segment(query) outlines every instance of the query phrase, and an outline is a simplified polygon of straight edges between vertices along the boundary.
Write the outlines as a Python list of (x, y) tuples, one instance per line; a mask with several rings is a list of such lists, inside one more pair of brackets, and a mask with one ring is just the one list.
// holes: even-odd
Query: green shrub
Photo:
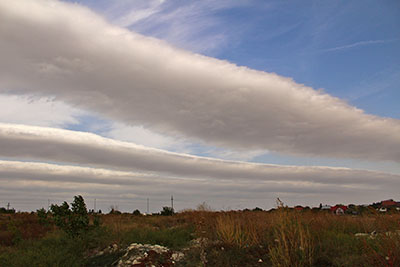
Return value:
[(36, 241), (24, 241), (19, 244), (16, 250), (11, 253), (0, 255), (0, 266), (13, 266), (17, 267), (34, 266), (82, 266), (83, 252), (79, 243), (64, 235), (52, 235)]
[(55, 205), (51, 205), (51, 210), (53, 217), (54, 222), (56, 226), (65, 231), (68, 235), (73, 236), (78, 236), (90, 229), (89, 228), (89, 218), (85, 203), (83, 197), (79, 195), (74, 197), (74, 201), (71, 204), (71, 209), (66, 201), (61, 206)]
[(165, 216), (170, 216), (174, 214), (174, 209), (171, 207), (166, 207), (168, 206), (162, 208), (164, 209), (160, 212), (160, 215)]
[(48, 212), (43, 208), (36, 210), (36, 213), (39, 219), (39, 223), (43, 225), (48, 226), (50, 223), (48, 216)]
[(140, 216), (141, 214), (141, 212), (137, 209), (135, 210), (134, 210), (132, 214), (136, 216)]
[(36, 266), (41, 267), (47, 266), (51, 267), (56, 266), (64, 267), (85, 266), (86, 261), (88, 261), (87, 256), (89, 251), (96, 248), (102, 248), (110, 244), (112, 237), (110, 232), (103, 227), (99, 227), (77, 237), (72, 237), (64, 232), (62, 231), (57, 231), (50, 234), (39, 240), (23, 240), (21, 241), (9, 251), (0, 252), (0, 266), (13, 266), (17, 267)]
[(3, 207), (1, 207), (0, 210), (0, 214), (15, 214), (16, 210), (15, 212), (15, 209), (11, 208), (13, 209), (7, 209)]

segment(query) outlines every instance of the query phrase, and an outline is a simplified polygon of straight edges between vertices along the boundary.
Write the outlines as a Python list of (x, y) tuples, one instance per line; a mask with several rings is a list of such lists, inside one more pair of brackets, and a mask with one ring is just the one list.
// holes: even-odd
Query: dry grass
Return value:
[(222, 214), (216, 218), (216, 231), (217, 235), (224, 243), (242, 248), (248, 246), (252, 246), (259, 243), (257, 234), (257, 230), (252, 223), (247, 220), (231, 214), (227, 213), (228, 214)]
[(11, 246), (17, 243), (21, 240), (30, 240), (39, 239), (46, 235), (50, 231), (54, 230), (54, 227), (41, 225), (36, 215), (28, 213), (18, 213), (16, 214), (0, 214), (0, 246)]
[(299, 215), (295, 213), (289, 212), (284, 208), (280, 208), (278, 212), (278, 220), (274, 226), (274, 244), (269, 246), (269, 253), (272, 265), (285, 267), (296, 266), (313, 266), (314, 243), (308, 226), (301, 220)]
[[(260, 266), (258, 260), (262, 257), (264, 265), (271, 266), (400, 266), (400, 235), (386, 235), (386, 232), (394, 232), (400, 229), (400, 213), (386, 214), (370, 214), (358, 216), (336, 216), (329, 213), (308, 211), (302, 212), (293, 211), (283, 208), (272, 212), (258, 211), (243, 211), (215, 212), (204, 209), (197, 211), (187, 211), (171, 216), (134, 216), (130, 214), (109, 214), (100, 216), (104, 226), (111, 233), (107, 242), (123, 244), (137, 240), (141, 242), (163, 242), (172, 246), (180, 247), (188, 242), (188, 238), (205, 238), (209, 241), (201, 251), (203, 251), (202, 257), (207, 259), (211, 266)], [(46, 227), (40, 224), (35, 214), (0, 215), (0, 259), (2, 254), (6, 255), (9, 250), (14, 250), (19, 240), (39, 240), (48, 233), (54, 231), (54, 226)], [(355, 233), (370, 233), (377, 231), (377, 237), (373, 239), (354, 237)], [(193, 253), (193, 260), (201, 256)]]

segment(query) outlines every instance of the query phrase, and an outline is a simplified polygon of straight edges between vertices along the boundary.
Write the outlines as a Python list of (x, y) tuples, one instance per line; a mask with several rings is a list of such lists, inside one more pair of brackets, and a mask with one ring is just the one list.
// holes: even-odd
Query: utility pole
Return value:
[(47, 208), (48, 212), (50, 208), (50, 199), (48, 199), (48, 210)]
[(10, 205), (9, 201), (7, 205), (7, 210), (9, 210)]
[(173, 195), (171, 195), (171, 205), (172, 211), (174, 209), (173, 204)]
[(147, 214), (149, 214), (149, 198), (147, 198)]
[(96, 212), (96, 197), (94, 200), (94, 212)]

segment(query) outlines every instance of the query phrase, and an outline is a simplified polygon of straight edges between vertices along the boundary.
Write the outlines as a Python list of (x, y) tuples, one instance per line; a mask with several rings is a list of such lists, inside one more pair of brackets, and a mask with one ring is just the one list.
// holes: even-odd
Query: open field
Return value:
[[(281, 208), (272, 212), (262, 211), (232, 211), (228, 212), (194, 211), (183, 212), (169, 216), (146, 216), (127, 214), (113, 214), (99, 215), (101, 224), (76, 237), (71, 237), (60, 230), (49, 220), (40, 219), (36, 213), (2, 214), (0, 218), (0, 266), (109, 266), (123, 254), (122, 250), (134, 242), (144, 244), (156, 244), (164, 246), (174, 251), (183, 251), (184, 258), (172, 263), (159, 261), (157, 265), (174, 266), (400, 266), (400, 213), (384, 214), (372, 213), (355, 216), (349, 215), (337, 216), (328, 212), (314, 211), (297, 211)], [(101, 255), (98, 252), (113, 244), (117, 248)], [(89, 215), (91, 225), (93, 223), (94, 215)], [(147, 266), (143, 264), (134, 266)]]

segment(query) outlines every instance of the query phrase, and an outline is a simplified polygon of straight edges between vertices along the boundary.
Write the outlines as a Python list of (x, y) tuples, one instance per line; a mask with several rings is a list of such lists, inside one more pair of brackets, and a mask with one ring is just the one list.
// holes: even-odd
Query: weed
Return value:
[(299, 218), (297, 214), (291, 213), (284, 208), (280, 208), (279, 215), (279, 219), (275, 226), (274, 232), (275, 244), (270, 246), (269, 251), (270, 259), (273, 266), (312, 266), (313, 262), (314, 250), (313, 241), (309, 229)]

